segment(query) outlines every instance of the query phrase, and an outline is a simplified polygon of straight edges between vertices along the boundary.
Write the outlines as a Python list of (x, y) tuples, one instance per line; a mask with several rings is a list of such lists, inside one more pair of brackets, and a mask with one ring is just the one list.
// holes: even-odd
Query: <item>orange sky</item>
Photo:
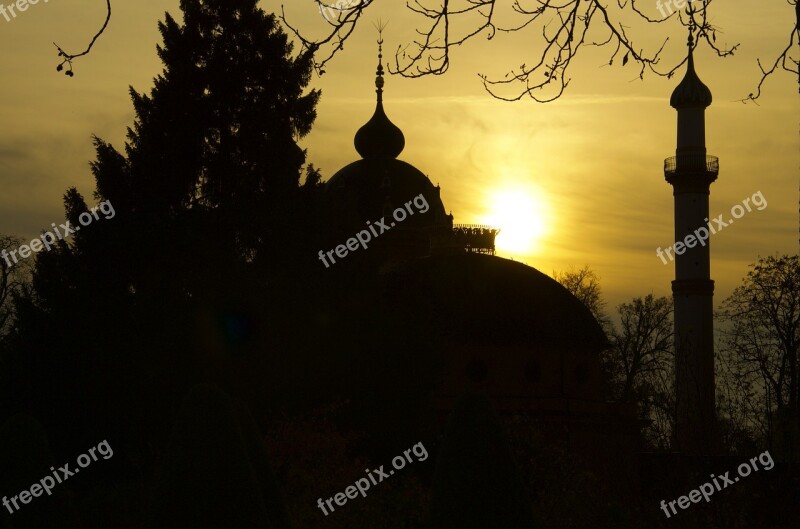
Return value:
[[(450, 72), (443, 76), (412, 80), (388, 76), (385, 91), (386, 114), (406, 135), (406, 147), (400, 158), (416, 166), (442, 187), (444, 205), (462, 223), (503, 222), (498, 254), (528, 263), (546, 273), (588, 264), (599, 273), (609, 307), (649, 292), (668, 296), (674, 269), (657, 259), (654, 248), (673, 245), (672, 189), (663, 179), (662, 160), (675, 153), (675, 112), (667, 102), (682, 73), (670, 80), (649, 74), (639, 82), (635, 64), (608, 66), (608, 51), (587, 49), (576, 58), (568, 91), (559, 101), (545, 105), (529, 101), (506, 104), (485, 94), (476, 73), (501, 76), (512, 67), (536, 59), (540, 41), (535, 32), (487, 41), (481, 37), (455, 51)], [(34, 5), (9, 23), (0, 17), (0, 124), (0, 232), (32, 237), (39, 229), (63, 218), (62, 193), (73, 184), (90, 200), (94, 184), (87, 164), (93, 157), (90, 136), (94, 133), (122, 148), (125, 130), (133, 120), (127, 85), (146, 92), (161, 67), (154, 50), (159, 38), (156, 25), (167, 9), (177, 15), (177, 0), (116, 1), (110, 27), (88, 57), (76, 61), (74, 79), (55, 72), (57, 61), (53, 40), (69, 51), (83, 48), (106, 14), (103, 0), (52, 0)], [(714, 217), (761, 190), (769, 205), (762, 211), (752, 211), (711, 239), (713, 279), (717, 280), (716, 302), (727, 297), (759, 255), (798, 252), (798, 126), (800, 115), (796, 78), (782, 72), (768, 82), (759, 106), (735, 102), (753, 90), (758, 80), (757, 56), (771, 62), (788, 39), (793, 11), (787, 3), (728, 0), (714, 3), (713, 23), (722, 30), (717, 43), (742, 43), (735, 55), (722, 61), (703, 49), (696, 54), (698, 75), (712, 90), (714, 102), (706, 112), (708, 152), (720, 158), (720, 176), (711, 188), (711, 212)], [(310, 161), (322, 169), (325, 179), (358, 156), (351, 141), (355, 132), (371, 115), (374, 107), (375, 31), (370, 23), (379, 17), (387, 19), (385, 59), (413, 36), (414, 22), (400, 0), (377, 0), (345, 49), (311, 85), (323, 90), (316, 126), (304, 142)], [(631, 28), (642, 47), (670, 35), (664, 62), (679, 60), (685, 52), (685, 32), (673, 21), (660, 26)], [(326, 25), (312, 0), (284, 0), (290, 21), (311, 34), (321, 34)], [(264, 10), (280, 10), (280, 1), (261, 1)], [(655, 13), (655, 3), (637, 3)]]

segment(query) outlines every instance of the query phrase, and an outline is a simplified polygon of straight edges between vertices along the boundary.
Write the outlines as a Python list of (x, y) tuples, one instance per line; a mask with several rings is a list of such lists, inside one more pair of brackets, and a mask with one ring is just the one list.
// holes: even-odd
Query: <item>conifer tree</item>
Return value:
[[(156, 49), (165, 66), (148, 94), (130, 88), (135, 117), (123, 152), (95, 137), (96, 159), (90, 164), (97, 183), (92, 202), (72, 188), (64, 194), (65, 214), (73, 227), (94, 202), (109, 202), (116, 213), (111, 218), (103, 216), (36, 257), (32, 294), (19, 302), (15, 341), (17, 349), (6, 358), (15, 375), (10, 392), (18, 403), (28, 402), (58, 440), (66, 444), (78, 432), (96, 429), (100, 435), (118, 434), (149, 447), (162, 441), (168, 407), (227, 351), (212, 350), (205, 337), (208, 326), (200, 315), (219, 313), (224, 300), (259, 307), (271, 301), (264, 288), (270, 263), (291, 259), (280, 241), (305, 239), (297, 235), (308, 189), (299, 185), (306, 155), (296, 142), (311, 129), (320, 92), (306, 89), (312, 73), (309, 55), (292, 56), (292, 46), (274, 15), (263, 12), (254, 0), (181, 0), (182, 23), (167, 13), (159, 28), (164, 42)], [(314, 188), (319, 175), (309, 168), (306, 181)], [(263, 314), (247, 314), (255, 321)]]

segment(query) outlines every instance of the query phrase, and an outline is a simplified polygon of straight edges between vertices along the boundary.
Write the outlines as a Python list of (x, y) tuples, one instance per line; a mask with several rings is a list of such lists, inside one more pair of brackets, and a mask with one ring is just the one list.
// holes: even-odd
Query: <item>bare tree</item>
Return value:
[[(639, 23), (651, 28), (676, 16), (682, 25), (696, 29), (695, 47), (702, 41), (720, 57), (732, 55), (738, 46), (720, 47), (716, 44), (718, 29), (708, 21), (707, 12), (713, 0), (695, 0), (684, 13), (678, 9), (658, 15), (645, 13), (636, 0), (618, 0), (611, 2), (596, 0), (515, 0), (504, 10), (499, 0), (408, 0), (406, 7), (422, 19), (421, 28), (415, 28), (420, 37), (405, 46), (398, 47), (392, 72), (409, 78), (444, 74), (450, 67), (450, 54), (453, 49), (477, 37), (492, 39), (499, 33), (511, 33), (537, 29), (541, 34), (541, 44), (533, 60), (509, 71), (502, 79), (490, 79), (485, 75), (480, 75), (485, 89), (494, 97), (509, 101), (518, 100), (527, 96), (539, 102), (553, 101), (562, 95), (569, 83), (569, 68), (579, 51), (585, 47), (605, 47), (609, 49), (609, 66), (618, 59), (624, 67), (631, 59), (639, 65), (638, 77), (642, 79), (648, 70), (659, 76), (671, 77), (686, 61), (685, 57), (677, 64), (661, 66), (662, 51), (670, 38), (664, 37), (662, 44), (649, 52), (638, 46), (629, 32), (630, 27)], [(281, 18), (302, 43), (304, 49), (320, 55), (315, 68), (322, 74), (326, 65), (343, 47), (367, 8), (376, 4), (377, 0), (339, 0), (332, 9), (333, 0), (315, 0), (320, 7), (334, 13), (328, 20), (331, 27), (326, 35), (319, 39), (309, 39), (288, 22), (282, 6)], [(499, 19), (514, 19), (509, 25), (500, 25)], [(507, 90), (511, 95), (500, 94)]]
[[(724, 332), (722, 342), (734, 380), (755, 403), (761, 401), (758, 409), (751, 404), (744, 411), (756, 415), (751, 421), (763, 429), (769, 441), (778, 444), (774, 448), (788, 456), (797, 456), (800, 452), (800, 412), (798, 408), (800, 385), (798, 362), (800, 351), (800, 255), (760, 258), (748, 273), (743, 282), (723, 304), (719, 317), (730, 325)], [(757, 409), (762, 417), (758, 418)]]
[(676, 411), (676, 402), (674, 386), (674, 368), (675, 362), (673, 342), (674, 333), (672, 318), (673, 308), (672, 299), (665, 297), (655, 298), (651, 293), (644, 298), (638, 297), (617, 307), (620, 318), (620, 329), (613, 333), (612, 365), (616, 367), (615, 380), (617, 384), (617, 394), (620, 401), (637, 403), (641, 417), (650, 422), (643, 433), (652, 446), (664, 449), (668, 447), (674, 430)]
[(601, 354), (601, 364), (607, 384), (607, 397), (612, 400), (636, 403), (641, 417), (649, 422), (643, 433), (651, 446), (664, 449), (670, 446), (672, 433), (674, 429), (676, 405), (674, 385), (674, 361), (672, 312), (673, 308), (671, 299), (664, 297), (656, 298), (651, 294), (643, 298), (639, 297), (618, 306), (617, 310), (620, 320), (620, 329), (616, 328), (603, 310), (605, 303), (602, 299), (598, 276), (586, 265), (580, 269), (571, 269), (566, 272), (554, 272), (553, 277), (584, 304), (600, 323), (610, 340), (611, 346)]
[(761, 373), (758, 366), (742, 362), (735, 351), (725, 346), (723, 340), (718, 340), (715, 371), (717, 412), (720, 438), (724, 447), (732, 453), (749, 453), (761, 447), (771, 447), (769, 441), (771, 436), (772, 426), (771, 414), (766, 411), (771, 408), (765, 392), (768, 382)]
[(614, 333), (614, 343), (619, 362), (622, 367), (620, 400), (627, 401), (632, 400), (638, 385), (649, 374), (660, 370), (667, 371), (671, 368), (673, 349), (672, 301), (665, 297), (655, 298), (651, 293), (644, 298), (634, 298), (631, 303), (623, 303), (617, 307), (620, 318), (620, 330)]
[(590, 311), (606, 333), (609, 334), (612, 329), (610, 320), (604, 311), (605, 303), (602, 298), (598, 275), (587, 265), (579, 269), (571, 268), (565, 272), (553, 271), (553, 278), (563, 286), (573, 295), (581, 301)]

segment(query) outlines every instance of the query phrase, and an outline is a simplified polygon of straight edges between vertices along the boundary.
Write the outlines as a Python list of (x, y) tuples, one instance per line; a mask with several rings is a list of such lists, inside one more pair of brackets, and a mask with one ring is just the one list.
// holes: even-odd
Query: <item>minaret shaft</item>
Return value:
[(676, 155), (688, 154), (705, 156), (706, 152), (705, 143), (705, 117), (703, 108), (686, 108), (678, 112), (677, 141)]
[(716, 451), (713, 313), (713, 296), (714, 284), (710, 275), (710, 238), (713, 232), (709, 224), (709, 186), (717, 177), (718, 167), (716, 158), (707, 156), (705, 142), (705, 108), (711, 104), (711, 93), (695, 74), (692, 52), (692, 38), (690, 33), (688, 63), (686, 75), (673, 94), (670, 103), (678, 111), (676, 155), (665, 162), (665, 178), (673, 186), (675, 226), (675, 279), (672, 283), (674, 306), (677, 417), (675, 436), (676, 448), (690, 455), (709, 455)]

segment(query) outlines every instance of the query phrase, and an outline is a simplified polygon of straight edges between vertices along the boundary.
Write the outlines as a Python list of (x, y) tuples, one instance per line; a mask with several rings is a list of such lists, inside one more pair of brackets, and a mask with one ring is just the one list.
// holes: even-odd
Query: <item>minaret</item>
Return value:
[(704, 111), (712, 102), (712, 94), (695, 73), (693, 58), (693, 23), (689, 28), (687, 73), (671, 95), (670, 104), (678, 112), (676, 156), (664, 160), (665, 179), (673, 186), (675, 227), (675, 279), (672, 283), (674, 306), (674, 332), (676, 359), (676, 379), (677, 421), (675, 435), (676, 448), (690, 455), (708, 455), (716, 452), (714, 353), (713, 328), (713, 298), (714, 282), (710, 277), (709, 220), (709, 186), (718, 176), (718, 158), (706, 155)]

